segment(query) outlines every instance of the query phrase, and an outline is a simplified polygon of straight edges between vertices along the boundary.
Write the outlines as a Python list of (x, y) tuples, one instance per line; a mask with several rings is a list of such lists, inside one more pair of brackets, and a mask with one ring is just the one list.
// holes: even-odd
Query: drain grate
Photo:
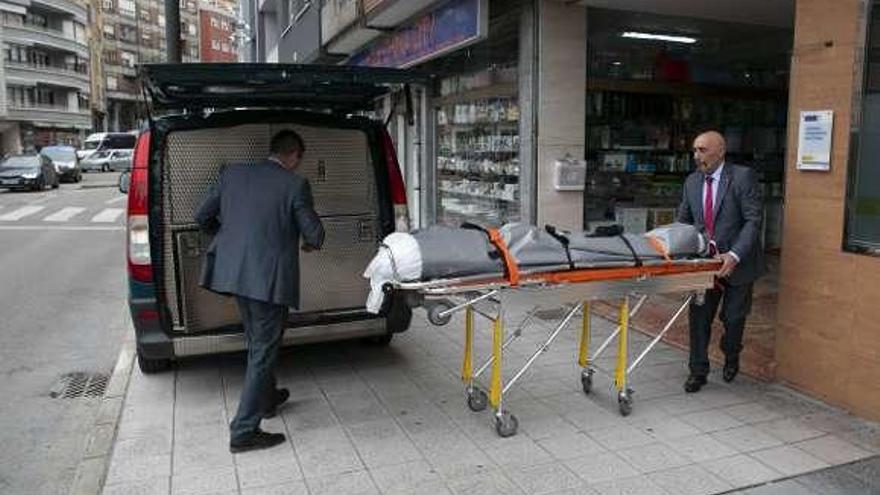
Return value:
[(107, 387), (109, 379), (109, 375), (102, 373), (70, 372), (61, 376), (49, 393), (50, 397), (64, 399), (102, 397)]
[(560, 320), (567, 315), (570, 308), (562, 307), (558, 308), (539, 310), (535, 312), (535, 317), (542, 320), (547, 321), (551, 321)]

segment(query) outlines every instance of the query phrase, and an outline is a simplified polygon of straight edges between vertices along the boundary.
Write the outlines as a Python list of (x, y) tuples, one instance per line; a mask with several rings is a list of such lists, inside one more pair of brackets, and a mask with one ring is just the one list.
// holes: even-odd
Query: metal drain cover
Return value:
[(569, 309), (563, 307), (558, 308), (554, 308), (550, 309), (539, 310), (535, 312), (535, 317), (542, 320), (547, 321), (551, 321), (560, 320), (568, 314)]
[(86, 397), (87, 398), (98, 398), (103, 396), (108, 384), (109, 376), (104, 373), (70, 372), (61, 376), (50, 391), (49, 396), (53, 398), (69, 399)]

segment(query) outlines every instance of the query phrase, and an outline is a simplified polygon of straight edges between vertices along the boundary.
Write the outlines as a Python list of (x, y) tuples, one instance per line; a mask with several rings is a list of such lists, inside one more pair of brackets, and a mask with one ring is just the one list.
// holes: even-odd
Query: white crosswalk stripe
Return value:
[(66, 207), (55, 213), (44, 218), (43, 221), (50, 222), (65, 222), (69, 220), (75, 216), (86, 210), (82, 207)]
[(128, 199), (128, 195), (124, 195), (105, 201), (105, 204), (109, 205), (112, 204), (118, 203)]
[(90, 222), (101, 223), (108, 223), (113, 222), (122, 215), (125, 209), (119, 208), (106, 208), (92, 218)]
[(17, 221), (34, 214), (44, 209), (44, 206), (25, 206), (0, 216), (0, 221)]

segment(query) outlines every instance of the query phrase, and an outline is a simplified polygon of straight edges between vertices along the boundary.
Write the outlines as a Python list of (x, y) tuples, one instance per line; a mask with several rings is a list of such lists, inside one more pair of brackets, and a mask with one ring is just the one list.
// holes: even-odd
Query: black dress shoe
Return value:
[(739, 363), (737, 358), (732, 360), (726, 360), (723, 370), (722, 376), (724, 381), (729, 383), (733, 381), (737, 375), (739, 370)]
[(277, 414), (277, 408), (284, 404), (288, 400), (290, 396), (290, 392), (286, 387), (281, 389), (276, 389), (274, 395), (273, 403), (269, 409), (264, 415), (263, 417), (267, 419), (275, 417)]
[(707, 384), (707, 378), (703, 375), (695, 375), (691, 374), (687, 379), (684, 385), (684, 388), (687, 393), (695, 393), (699, 391), (703, 385)]
[(274, 447), (285, 442), (286, 438), (284, 434), (278, 433), (268, 433), (258, 429), (250, 435), (244, 438), (230, 442), (230, 451), (233, 453), (238, 453)]

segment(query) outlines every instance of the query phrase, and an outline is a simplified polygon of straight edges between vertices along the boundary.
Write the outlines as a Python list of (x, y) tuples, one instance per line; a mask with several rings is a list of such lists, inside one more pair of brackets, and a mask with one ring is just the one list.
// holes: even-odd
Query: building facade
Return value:
[(36, 0), (32, 1), (4, 0), (0, 5), (2, 24), (0, 31), (4, 53), (3, 67), (0, 71), (0, 85), (2, 89), (0, 111), (1, 153), (16, 153), (31, 151), (41, 146), (58, 143), (76, 144), (91, 127), (90, 106), (90, 57), (87, 26), (88, 21), (86, 5), (74, 0)]
[(234, 33), (236, 29), (236, 19), (232, 13), (221, 9), (207, 6), (203, 4), (199, 11), (200, 58), (200, 62), (235, 62), (237, 58)]
[[(391, 96), (376, 109), (389, 124), (404, 170), (414, 225), (471, 221), (493, 224), (516, 221), (587, 230), (608, 220), (636, 232), (673, 219), (683, 180), (693, 168), (689, 148), (697, 132), (718, 128), (728, 139), (728, 159), (756, 169), (765, 201), (763, 239), (770, 271), (756, 286), (746, 341), (744, 371), (760, 378), (776, 380), (871, 419), (880, 419), (880, 258), (880, 194), (877, 161), (880, 138), (880, 0), (737, 0), (657, 2), (634, 0), (352, 0), (300, 1), (250, 0), (241, 8), (251, 32), (242, 55), (266, 62), (337, 62), (353, 65), (417, 68), (437, 75), (431, 88), (413, 88), (412, 106), (401, 104), (401, 94)], [(820, 171), (800, 165), (802, 112), (832, 111), (833, 125), (824, 141), (830, 155)], [(688, 346), (685, 321), (666, 336)], [(650, 307), (643, 310), (644, 322), (659, 313)]]

